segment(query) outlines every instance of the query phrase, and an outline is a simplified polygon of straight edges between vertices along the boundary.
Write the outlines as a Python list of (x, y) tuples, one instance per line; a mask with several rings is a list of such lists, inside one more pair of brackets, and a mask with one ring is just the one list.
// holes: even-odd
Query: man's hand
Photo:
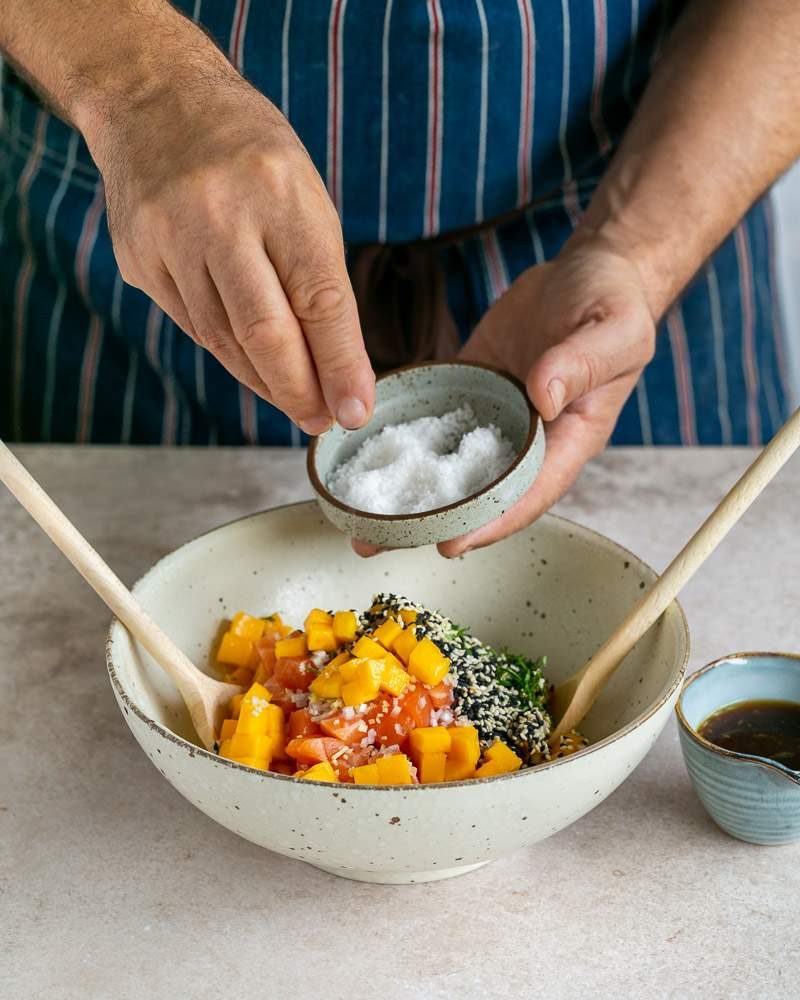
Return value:
[(0, 45), (65, 118), (79, 127), (103, 176), (114, 248), (124, 280), (146, 292), (197, 342), (210, 350), (235, 377), (284, 411), (311, 435), (323, 432), (335, 418), (346, 428), (360, 427), (370, 418), (374, 401), (374, 377), (364, 346), (346, 267), (339, 219), (321, 180), (300, 141), (279, 111), (236, 72), (208, 37), (163, 0), (73, 0), (68, 6), (56, 0), (11, 0), (0, 22)]
[(556, 260), (525, 271), (484, 316), (462, 351), (463, 359), (485, 362), (512, 372), (525, 382), (531, 401), (546, 422), (546, 457), (538, 478), (524, 496), (500, 518), (465, 536), (438, 545), (442, 554), (450, 557), (496, 541), (528, 525), (558, 500), (573, 483), (584, 464), (604, 448), (625, 402), (654, 351), (655, 328), (636, 267), (599, 240), (568, 244)]
[(117, 258), (124, 280), (146, 292), (197, 342), (212, 352), (231, 374), (286, 413), (309, 434), (320, 434), (335, 419), (348, 428), (361, 426), (370, 416), (374, 399), (374, 378), (362, 339), (356, 306), (346, 269), (339, 220), (315, 167), (282, 114), (230, 69), (205, 88), (195, 80), (188, 91), (178, 82), (168, 81), (125, 118), (119, 130), (112, 121), (97, 133), (92, 148), (105, 182), (109, 222)]

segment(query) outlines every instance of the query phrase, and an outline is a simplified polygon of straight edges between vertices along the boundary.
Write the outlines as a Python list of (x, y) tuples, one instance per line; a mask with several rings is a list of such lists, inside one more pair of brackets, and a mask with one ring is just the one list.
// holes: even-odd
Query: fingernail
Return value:
[(317, 436), (328, 430), (332, 424), (330, 417), (323, 417), (321, 418), (316, 418), (305, 421), (299, 424), (301, 428), (308, 436)]
[(561, 412), (566, 394), (566, 390), (564, 382), (558, 378), (553, 378), (548, 385), (548, 390), (554, 409), (556, 417)]
[(337, 420), (340, 425), (347, 429), (354, 429), (362, 426), (366, 419), (367, 411), (365, 406), (362, 401), (354, 397), (349, 397), (342, 402), (339, 406), (336, 415)]

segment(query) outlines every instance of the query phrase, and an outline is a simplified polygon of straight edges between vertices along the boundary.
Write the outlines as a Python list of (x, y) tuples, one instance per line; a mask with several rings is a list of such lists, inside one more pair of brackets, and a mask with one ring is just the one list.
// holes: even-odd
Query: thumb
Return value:
[(594, 323), (581, 327), (563, 340), (544, 351), (533, 365), (528, 375), (526, 387), (532, 402), (545, 421), (555, 420), (564, 409), (595, 390), (625, 375), (638, 371), (648, 363), (653, 353), (653, 325), (648, 315), (646, 320), (617, 320)]

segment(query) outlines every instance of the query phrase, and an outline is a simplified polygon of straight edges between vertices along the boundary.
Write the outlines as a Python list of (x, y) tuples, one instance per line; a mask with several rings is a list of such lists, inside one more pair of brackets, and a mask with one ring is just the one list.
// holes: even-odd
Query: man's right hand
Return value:
[(232, 375), (283, 411), (309, 434), (321, 433), (336, 419), (347, 428), (362, 426), (371, 414), (374, 398), (374, 378), (363, 343), (356, 306), (346, 269), (339, 219), (317, 171), (295, 133), (280, 112), (219, 58), (206, 79), (181, 80), (169, 74), (118, 117), (111, 114), (85, 131), (105, 183), (109, 223), (117, 259), (124, 281), (145, 291), (193, 339), (213, 353)]

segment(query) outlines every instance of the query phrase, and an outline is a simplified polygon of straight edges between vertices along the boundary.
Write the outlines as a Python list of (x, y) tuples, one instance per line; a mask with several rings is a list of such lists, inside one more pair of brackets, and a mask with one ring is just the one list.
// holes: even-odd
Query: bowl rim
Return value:
[(350, 506), (333, 495), (327, 488), (318, 474), (316, 461), (319, 435), (310, 439), (306, 461), (307, 473), (315, 493), (325, 501), (348, 515), (372, 521), (394, 523), (411, 520), (415, 522), (454, 511), (490, 492), (508, 477), (526, 458), (542, 430), (542, 419), (530, 400), (524, 385), (516, 376), (498, 367), (474, 361), (446, 360), (436, 360), (409, 364), (383, 373), (376, 380), (376, 384), (392, 377), (423, 368), (456, 367), (470, 367), (487, 371), (502, 378), (518, 390), (527, 406), (530, 420), (529, 429), (525, 441), (512, 462), (500, 475), (479, 490), (449, 504), (412, 514), (382, 514), (366, 511)]
[[(691, 637), (683, 607), (676, 598), (669, 607), (674, 606), (678, 614), (678, 623), (685, 645), (685, 652), (674, 679), (662, 696), (622, 728), (570, 755), (502, 775), (442, 783), (388, 786), (374, 785), (347, 785), (348, 791), (408, 792), (410, 788), (416, 795), (422, 789), (442, 791), (513, 779), (565, 765), (600, 749), (604, 749), (633, 732), (659, 712), (683, 683), (691, 652)], [(115, 617), (111, 618), (106, 637), (106, 665), (111, 683), (123, 706), (128, 708), (151, 730), (167, 741), (186, 751), (190, 757), (201, 756), (218, 765), (231, 767), (260, 777), (265, 780), (299, 781), (292, 776), (253, 768), (227, 759), (178, 735), (145, 714), (126, 692), (115, 670), (112, 650), (118, 633), (123, 635), (128, 629)], [(132, 591), (185, 549), (214, 532), (277, 511), (284, 511), (314, 505), (316, 501), (307, 500), (281, 505), (239, 516), (200, 533), (164, 555), (133, 583)], [(658, 577), (656, 571), (646, 562), (626, 547), (605, 535), (562, 516), (548, 512), (543, 516), (568, 526), (574, 535), (599, 539)], [(332, 788), (331, 783), (303, 780), (304, 785)]]
[[(679, 726), (689, 738), (703, 749), (724, 758), (748, 762), (773, 771), (777, 771), (788, 779), (800, 785), (800, 772), (791, 769), (777, 761), (755, 755), (743, 753), (720, 747), (701, 736), (697, 729), (689, 724), (683, 712), (682, 703), (684, 695), (693, 683), (713, 670), (733, 661), (765, 657), (780, 658), (795, 661), (800, 670), (800, 654), (784, 652), (762, 651), (736, 652), (724, 655), (706, 664), (685, 679), (675, 706), (675, 711)], [(714, 712), (738, 702), (733, 701), (720, 706)]]

